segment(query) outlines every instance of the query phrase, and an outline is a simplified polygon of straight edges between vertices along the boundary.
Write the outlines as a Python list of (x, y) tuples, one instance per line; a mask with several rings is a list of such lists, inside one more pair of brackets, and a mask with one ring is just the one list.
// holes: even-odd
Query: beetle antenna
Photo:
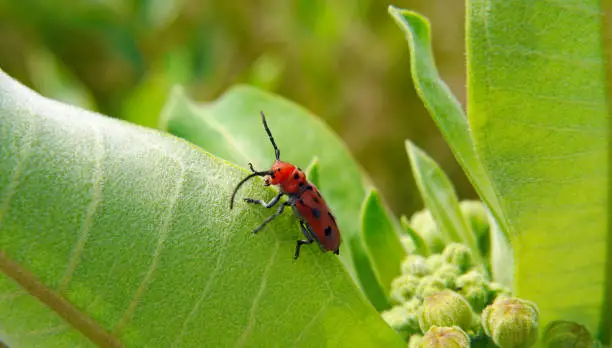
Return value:
[(266, 131), (273, 146), (274, 147), (276, 160), (280, 160), (280, 151), (277, 146), (269, 128), (267, 124), (265, 116), (262, 110), (260, 113), (262, 117), (263, 124)]
[(266, 171), (258, 172), (254, 171), (254, 172), (250, 174), (238, 183), (238, 184), (235, 188), (232, 194), (230, 204), (230, 209), (234, 208), (233, 207), (234, 199), (237, 192), (242, 185), (246, 182), (252, 178), (256, 176), (261, 176), (270, 175), (273, 173), (270, 171)]

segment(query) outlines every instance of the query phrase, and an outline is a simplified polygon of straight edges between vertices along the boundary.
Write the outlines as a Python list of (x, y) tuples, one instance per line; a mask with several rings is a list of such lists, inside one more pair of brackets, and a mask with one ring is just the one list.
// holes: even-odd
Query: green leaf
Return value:
[(421, 150), (409, 141), (407, 141), (406, 146), (415, 180), (425, 203), (438, 225), (441, 232), (446, 243), (455, 242), (460, 242), (466, 244), (471, 250), (475, 258), (480, 264), (484, 264), (482, 258), (477, 242), (476, 238), (460, 209), (459, 202), (451, 182), (438, 165), (428, 156)]
[(158, 125), (160, 112), (173, 85), (180, 83), (188, 83), (193, 77), (193, 70), (190, 64), (193, 58), (185, 47), (178, 49), (174, 49), (165, 53), (164, 58), (152, 63), (146, 74), (135, 88), (133, 88), (123, 101), (121, 112), (121, 118), (132, 123), (152, 128), (154, 128)]
[(399, 227), (397, 221), (387, 213), (379, 193), (375, 190), (371, 189), (363, 204), (361, 217), (362, 221), (362, 232), (364, 245), (372, 263), (375, 274), (387, 296), (390, 294), (392, 281), (401, 274), (400, 264), (406, 258), (407, 254), (399, 238)]
[(393, 18), (404, 32), (408, 41), (411, 59), (411, 71), (414, 83), (418, 93), (442, 133), (454, 155), (483, 200), (496, 217), (502, 217), (501, 211), (496, 193), (487, 172), (483, 168), (475, 151), (467, 119), (460, 104), (447, 86), (440, 77), (435, 64), (432, 51), (429, 22), (423, 17), (412, 11), (402, 10), (389, 6), (389, 12)]
[(387, 295), (382, 285), (379, 281), (374, 271), (372, 263), (361, 239), (353, 238), (348, 240), (349, 246), (353, 251), (353, 262), (358, 275), (359, 283), (361, 291), (364, 293), (370, 302), (379, 312), (390, 308), (392, 308)]
[[(316, 246), (304, 249), (299, 261), (292, 258), (299, 229), (290, 213), (280, 217), (255, 236), (249, 231), (271, 213), (262, 207), (241, 205), (232, 210), (227, 209), (232, 188), (246, 173), (174, 137), (45, 99), (0, 72), (0, 267), (0, 340), (11, 347), (26, 346), (64, 347), (83, 346), (262, 346), (404, 346), (398, 336), (386, 325), (357, 289), (335, 255), (321, 252)], [(244, 194), (271, 199), (273, 192), (253, 181), (242, 188)]]
[(509, 289), (513, 289), (514, 283), (514, 260), (512, 252), (513, 250), (510, 240), (507, 239), (506, 235), (502, 233), (494, 217), (491, 215), (489, 220), (491, 240), (490, 239), (491, 246), (490, 261), (492, 277), (494, 281), (504, 285)]
[(469, 119), (476, 150), (496, 189), (505, 219), (511, 230), (515, 264), (514, 288), (518, 296), (536, 302), (540, 309), (542, 328), (557, 318), (578, 322), (601, 334), (611, 332), (612, 310), (604, 307), (606, 291), (610, 297), (612, 288), (605, 289), (606, 277), (610, 277), (610, 270), (606, 268), (612, 241), (609, 231), (609, 172), (608, 168), (610, 120), (606, 95), (606, 63), (603, 42), (603, 17), (598, 0), (568, 1), (532, 1), (526, 0), (504, 1), (479, 0), (469, 1), (467, 50), (468, 64), (468, 101)]
[(320, 189), (319, 170), (320, 172), (318, 157), (315, 156), (307, 167), (305, 171), (305, 173), (309, 181), (313, 184), (319, 189)]
[(366, 195), (366, 186), (370, 181), (365, 175), (344, 144), (327, 125), (300, 106), (274, 95), (244, 86), (231, 88), (215, 102), (204, 105), (198, 105), (188, 99), (180, 88), (176, 89), (164, 110), (160, 127), (199, 146), (217, 156), (244, 167), (251, 161), (258, 171), (270, 167), (274, 160), (274, 151), (261, 123), (260, 110), (266, 114), (267, 121), (281, 153), (281, 160), (305, 167), (316, 155), (318, 159), (321, 186), (320, 190), (337, 219), (343, 240), (340, 257), (353, 277), (357, 279), (371, 301), (375, 301), (371, 294), (378, 292), (380, 286), (372, 276), (372, 267), (367, 255), (358, 253), (364, 253), (360, 230), (361, 203)]
[(412, 240), (414, 244), (415, 248), (415, 252), (420, 255), (427, 257), (430, 255), (429, 247), (421, 235), (415, 230), (411, 227), (409, 220), (406, 216), (401, 216), (400, 221), (402, 229)]

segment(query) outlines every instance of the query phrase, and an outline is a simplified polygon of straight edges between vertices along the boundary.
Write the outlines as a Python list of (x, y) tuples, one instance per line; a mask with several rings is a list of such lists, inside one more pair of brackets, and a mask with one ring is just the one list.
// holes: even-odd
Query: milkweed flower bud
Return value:
[(425, 209), (412, 215), (409, 225), (422, 236), (428, 246), (431, 253), (439, 253), (443, 250), (445, 245), (440, 233), (438, 227), (429, 210)]
[(423, 332), (427, 332), (433, 325), (440, 326), (458, 326), (465, 330), (469, 329), (472, 325), (473, 321), (473, 314), (469, 304), (462, 296), (455, 292), (448, 289), (426, 297), (422, 306), (419, 317), (419, 326)]
[(417, 313), (408, 310), (402, 306), (397, 306), (381, 313), (382, 317), (388, 325), (392, 328), (405, 340), (413, 334), (420, 333), (420, 326), (419, 328)]
[(394, 301), (398, 303), (402, 303), (407, 301), (415, 295), (417, 288), (420, 284), (421, 280), (415, 276), (410, 274), (403, 274), (392, 281), (391, 287), (390, 298)]
[(462, 288), (458, 291), (468, 302), (472, 308), (475, 312), (480, 313), (487, 304), (488, 302), (488, 292), (484, 286), (467, 286)]
[(472, 286), (486, 286), (487, 281), (484, 275), (480, 272), (475, 270), (470, 271), (461, 275), (457, 279), (457, 288)]
[(442, 253), (444, 261), (448, 263), (457, 265), (462, 271), (466, 271), (468, 269), (473, 266), (473, 262), (471, 253), (468, 247), (462, 244), (458, 243), (452, 243), (447, 246)]
[(538, 310), (536, 305), (532, 302), (516, 298), (512, 298), (501, 296), (495, 300), (493, 304), (486, 307), (482, 313), (481, 318), (482, 325), (486, 335), (490, 337), (495, 344), (503, 348), (521, 347), (522, 348), (530, 347), (536, 342), (538, 333)]
[(473, 318), (472, 324), (470, 328), (471, 329), (466, 330), (470, 337), (478, 337), (481, 339), (488, 339), (484, 334), (480, 320), (480, 316), (478, 315), (474, 315)]
[(544, 331), (543, 339), (544, 347), (550, 348), (565, 347), (597, 347), (599, 344), (592, 336), (590, 332), (583, 326), (577, 323), (566, 321), (552, 321)]
[(422, 277), (431, 273), (429, 266), (427, 265), (426, 258), (420, 255), (413, 255), (408, 256), (402, 263), (401, 267), (402, 273), (407, 274), (411, 274), (417, 277)]
[(440, 327), (434, 325), (426, 333), (423, 338), (421, 347), (426, 348), (437, 348), (441, 347), (446, 348), (466, 348), (470, 347), (470, 340), (468, 335), (460, 328), (456, 326), (448, 327)]
[(487, 287), (486, 289), (487, 282), (483, 274), (475, 270), (469, 272), (458, 277), (456, 283), (457, 290), (471, 305), (475, 312), (481, 312), (483, 308), (487, 305), (489, 297)]
[(411, 253), (415, 252), (416, 248), (415, 244), (413, 240), (410, 236), (401, 236), (400, 239), (400, 241), (403, 245), (406, 250), (410, 253)]
[(445, 263), (436, 270), (433, 274), (434, 276), (439, 278), (445, 282), (447, 288), (455, 288), (457, 280), (461, 273), (461, 270), (457, 266), (453, 264), (449, 264)]
[(445, 264), (445, 263), (441, 254), (434, 254), (428, 257), (426, 262), (431, 272), (434, 272), (439, 268)]
[(408, 343), (408, 348), (422, 348), (423, 336), (419, 335), (412, 335)]
[(417, 298), (418, 297), (414, 297), (401, 305), (405, 308), (410, 312), (418, 313), (422, 304), (422, 301)]
[(482, 202), (469, 200), (460, 202), (460, 209), (463, 215), (469, 223), (476, 237), (479, 249), (483, 256), (489, 256), (491, 248), (491, 235), (490, 231), (491, 229), (489, 215), (490, 215)]
[(466, 200), (459, 203), (461, 212), (466, 218), (471, 225), (473, 230), (478, 238), (480, 238), (485, 234), (489, 232), (490, 228), (488, 217), (488, 214), (485, 207), (482, 202), (473, 200)]
[(439, 292), (447, 288), (445, 282), (441, 278), (434, 276), (426, 276), (421, 279), (419, 286), (416, 291), (416, 295), (422, 298), (425, 298), (429, 296)]

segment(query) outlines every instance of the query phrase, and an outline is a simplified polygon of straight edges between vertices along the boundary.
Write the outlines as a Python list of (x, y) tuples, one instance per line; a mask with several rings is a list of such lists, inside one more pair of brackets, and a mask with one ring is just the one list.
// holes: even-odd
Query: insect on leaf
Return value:
[[(305, 248), (299, 262), (292, 260), (298, 229), (290, 214), (280, 217), (255, 236), (250, 231), (271, 213), (267, 210), (241, 206), (229, 211), (228, 204), (233, 187), (247, 172), (217, 158), (180, 139), (43, 98), (0, 72), (0, 314), (0, 340), (11, 347), (138, 346), (323, 346), (343, 344), (372, 347), (404, 345), (397, 335), (386, 325), (356, 287), (335, 254), (322, 254), (318, 248)], [(270, 199), (275, 193), (252, 181), (243, 187), (246, 195)]]
[(336, 218), (343, 242), (340, 248), (340, 258), (351, 274), (373, 303), (378, 302), (381, 286), (373, 275), (372, 264), (363, 247), (360, 222), (361, 204), (366, 196), (366, 188), (370, 181), (353, 158), (344, 143), (326, 124), (303, 108), (287, 100), (251, 87), (239, 86), (230, 89), (214, 102), (202, 105), (189, 100), (180, 89), (175, 90), (164, 109), (161, 127), (224, 159), (243, 167), (252, 162), (257, 170), (269, 169), (274, 161), (274, 152), (261, 124), (259, 113), (263, 111), (279, 149), (282, 160), (303, 168), (311, 162), (314, 156), (318, 159), (319, 175), (320, 191)]

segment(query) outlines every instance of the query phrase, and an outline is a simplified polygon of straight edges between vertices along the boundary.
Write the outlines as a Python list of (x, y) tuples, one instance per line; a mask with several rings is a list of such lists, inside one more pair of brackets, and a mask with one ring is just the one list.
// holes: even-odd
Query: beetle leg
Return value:
[(255, 204), (259, 204), (265, 207), (266, 208), (270, 208), (277, 204), (279, 200), (282, 196), (283, 194), (279, 192), (278, 195), (273, 198), (270, 202), (266, 203), (265, 201), (256, 199), (248, 198), (244, 198), (244, 202)]
[(314, 240), (310, 234), (310, 233), (304, 224), (304, 222), (300, 220), (300, 226), (303, 233), (306, 236), (307, 240), (299, 240), (297, 241), (295, 253), (294, 258), (295, 259), (297, 260), (299, 256), (301, 246), (306, 244), (310, 244), (314, 242)]
[(278, 209), (274, 214), (270, 216), (258, 227), (253, 230), (253, 234), (258, 232), (268, 223), (281, 214), (286, 206), (291, 205), (293, 204), (287, 200), (280, 205)]

